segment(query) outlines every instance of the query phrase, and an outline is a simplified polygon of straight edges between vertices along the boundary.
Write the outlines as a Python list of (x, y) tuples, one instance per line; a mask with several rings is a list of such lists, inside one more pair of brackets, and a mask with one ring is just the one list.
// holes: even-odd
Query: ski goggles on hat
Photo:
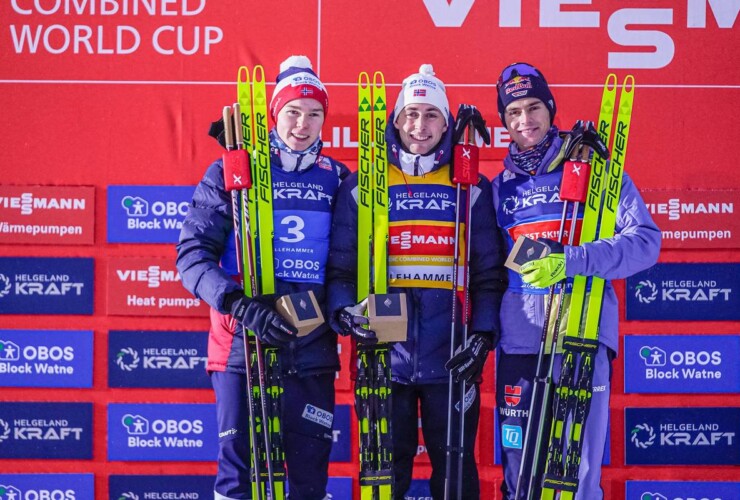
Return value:
[(543, 80), (545, 80), (542, 74), (532, 65), (525, 63), (515, 63), (506, 67), (502, 72), (497, 83), (497, 90), (499, 90), (503, 87), (505, 83), (518, 76), (533, 76)]

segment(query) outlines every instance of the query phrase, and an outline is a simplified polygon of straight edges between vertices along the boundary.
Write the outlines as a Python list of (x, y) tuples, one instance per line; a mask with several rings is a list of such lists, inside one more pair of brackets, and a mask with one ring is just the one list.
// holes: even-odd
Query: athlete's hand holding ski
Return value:
[(368, 328), (368, 319), (365, 314), (366, 310), (366, 300), (355, 305), (346, 307), (340, 310), (337, 314), (337, 322), (341, 329), (341, 334), (345, 336), (351, 336), (358, 344), (367, 345), (375, 345), (378, 341), (376, 333)]
[(247, 297), (242, 294), (231, 304), (229, 309), (232, 317), (245, 327), (254, 333), (264, 343), (276, 346), (284, 346), (296, 339), (297, 330), (285, 320), (272, 306), (274, 298), (272, 295), (260, 296), (253, 298)]

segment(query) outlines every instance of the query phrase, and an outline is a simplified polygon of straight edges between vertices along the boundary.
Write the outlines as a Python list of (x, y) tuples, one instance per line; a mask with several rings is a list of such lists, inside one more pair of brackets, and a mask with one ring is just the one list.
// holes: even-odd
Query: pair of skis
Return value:
[[(386, 294), (388, 287), (388, 252), (389, 218), (388, 169), (385, 136), (386, 120), (386, 94), (383, 73), (375, 71), (371, 84), (369, 74), (363, 71), (358, 77), (358, 230), (357, 301), (362, 302), (371, 294)], [(393, 500), (393, 476), (391, 418), (391, 369), (389, 344), (380, 343), (373, 346), (357, 346), (357, 375), (355, 383), (355, 406), (359, 424), (360, 500)]]
[[(601, 278), (576, 275), (573, 281), (566, 330), (562, 343), (563, 353), (559, 382), (553, 393), (553, 366), (562, 316), (565, 282), (561, 282), (550, 289), (529, 414), (529, 420), (524, 442), (522, 460), (515, 498), (519, 499), (520, 492), (525, 492), (528, 500), (534, 500), (540, 473), (539, 458), (542, 452), (543, 443), (548, 442), (540, 500), (553, 500), (559, 491), (561, 500), (573, 500), (577, 491), (584, 430), (591, 403), (593, 371), (598, 345), (599, 326), (605, 281)], [(577, 199), (568, 200), (566, 189), (561, 187), (561, 197), (565, 200), (559, 235), (562, 240), (568, 201), (585, 202), (579, 245), (614, 236), (634, 97), (634, 78), (629, 74), (623, 81), (617, 102), (617, 76), (610, 73), (604, 86), (597, 132), (604, 144), (609, 145), (614, 137), (610, 162), (595, 153), (593, 156), (587, 190), (578, 192)], [(560, 297), (553, 327), (549, 368), (544, 372), (544, 352), (549, 329), (550, 310), (555, 286), (560, 286)], [(574, 206), (568, 244), (573, 243), (578, 208)], [(563, 178), (565, 182), (568, 168), (587, 166), (582, 158), (575, 158), (579, 165), (567, 161)], [(532, 425), (541, 387), (542, 392), (537, 429)], [(531, 471), (528, 477), (524, 477), (528, 454), (531, 450), (532, 461)], [(551, 423), (548, 430), (546, 423), (552, 398)], [(533, 432), (536, 439), (534, 447), (530, 450), (530, 443)], [(617, 109), (616, 127), (613, 127), (615, 109)]]
[[(237, 264), (245, 296), (250, 297), (275, 293), (273, 247), (273, 217), (266, 91), (263, 68), (257, 65), (253, 71), (253, 84), (250, 84), (250, 73), (247, 67), (239, 67), (237, 90), (238, 102), (223, 109), (226, 151), (223, 156), (225, 190), (231, 193)], [(262, 344), (253, 332), (241, 327), (244, 344), (249, 415), (249, 436), (251, 449), (250, 466), (250, 479), (253, 499), (283, 500), (285, 496), (285, 462), (280, 419), (283, 387), (277, 348)]]

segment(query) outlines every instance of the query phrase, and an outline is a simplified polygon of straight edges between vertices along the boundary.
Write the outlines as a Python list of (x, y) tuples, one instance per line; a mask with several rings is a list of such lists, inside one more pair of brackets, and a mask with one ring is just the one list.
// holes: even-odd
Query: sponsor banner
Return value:
[(688, 263), (674, 264), (657, 264), (645, 271), (636, 274), (626, 279), (626, 320), (740, 320), (740, 263)]
[(333, 427), (332, 433), (333, 437), (333, 443), (330, 455), (330, 462), (352, 462), (351, 454), (350, 405), (336, 405), (334, 410)]
[(92, 403), (12, 403), (2, 402), (0, 406), (0, 458), (43, 459), (92, 459)]
[(69, 387), (88, 388), (92, 387), (93, 369), (93, 331), (55, 330), (0, 330), (0, 386), (7, 387)]
[(404, 495), (405, 500), (432, 500), (432, 497), (428, 480), (424, 479), (412, 479), (411, 484), (405, 496)]
[(710, 189), (670, 190), (647, 189), (640, 192), (654, 220), (662, 233), (662, 248), (689, 248), (698, 249), (721, 248), (740, 248), (740, 220), (734, 212), (734, 206), (740, 199), (740, 190), (714, 190)]
[(110, 475), (108, 481), (109, 498), (119, 500), (142, 500), (149, 499), (154, 500), (177, 499), (207, 499), (213, 497), (215, 476), (203, 475)]
[(94, 498), (94, 474), (4, 474), (0, 473), (0, 500), (84, 500)]
[(349, 477), (329, 477), (327, 487), (327, 498), (335, 500), (349, 499), (353, 498), (353, 478)]
[(218, 454), (215, 404), (124, 404), (110, 403), (108, 407), (108, 460), (149, 461), (215, 461)]
[(94, 264), (92, 258), (47, 258), (25, 257), (0, 257), (0, 314), (70, 314), (93, 315), (93, 270)]
[(740, 482), (679, 481), (633, 481), (629, 480), (625, 482), (626, 490), (625, 500), (730, 500), (740, 498)]
[(715, 408), (625, 408), (625, 465), (740, 465), (740, 444), (737, 437), (740, 432), (740, 407), (717, 407)]
[(740, 393), (740, 374), (737, 369), (740, 364), (740, 335), (669, 335), (651, 336), (631, 335), (625, 337), (624, 360), (625, 393)]
[(194, 191), (194, 186), (108, 186), (107, 191), (108, 228), (107, 239), (108, 243), (176, 243)]
[(0, 185), (0, 244), (17, 244), (90, 245), (94, 244), (94, 199), (95, 189), (91, 186), (14, 186)]
[(211, 388), (211, 382), (206, 372), (208, 333), (192, 331), (110, 331), (108, 337), (108, 386), (112, 388)]
[(208, 305), (203, 301), (195, 297), (182, 286), (181, 277), (175, 266), (174, 259), (151, 257), (112, 257), (108, 262), (108, 293), (107, 306), (108, 314), (128, 316), (138, 315), (143, 316), (192, 316), (203, 317), (208, 315)]

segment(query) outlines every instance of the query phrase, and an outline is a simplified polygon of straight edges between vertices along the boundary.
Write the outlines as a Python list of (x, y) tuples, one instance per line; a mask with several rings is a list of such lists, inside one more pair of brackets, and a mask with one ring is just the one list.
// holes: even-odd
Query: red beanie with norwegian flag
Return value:
[(287, 58), (280, 66), (280, 72), (276, 80), (277, 84), (274, 90), (270, 104), (270, 114), (275, 121), (278, 114), (289, 101), (302, 98), (310, 98), (319, 102), (323, 109), (325, 116), (328, 111), (328, 94), (323, 84), (314, 72), (310, 60), (305, 56), (300, 55)]

